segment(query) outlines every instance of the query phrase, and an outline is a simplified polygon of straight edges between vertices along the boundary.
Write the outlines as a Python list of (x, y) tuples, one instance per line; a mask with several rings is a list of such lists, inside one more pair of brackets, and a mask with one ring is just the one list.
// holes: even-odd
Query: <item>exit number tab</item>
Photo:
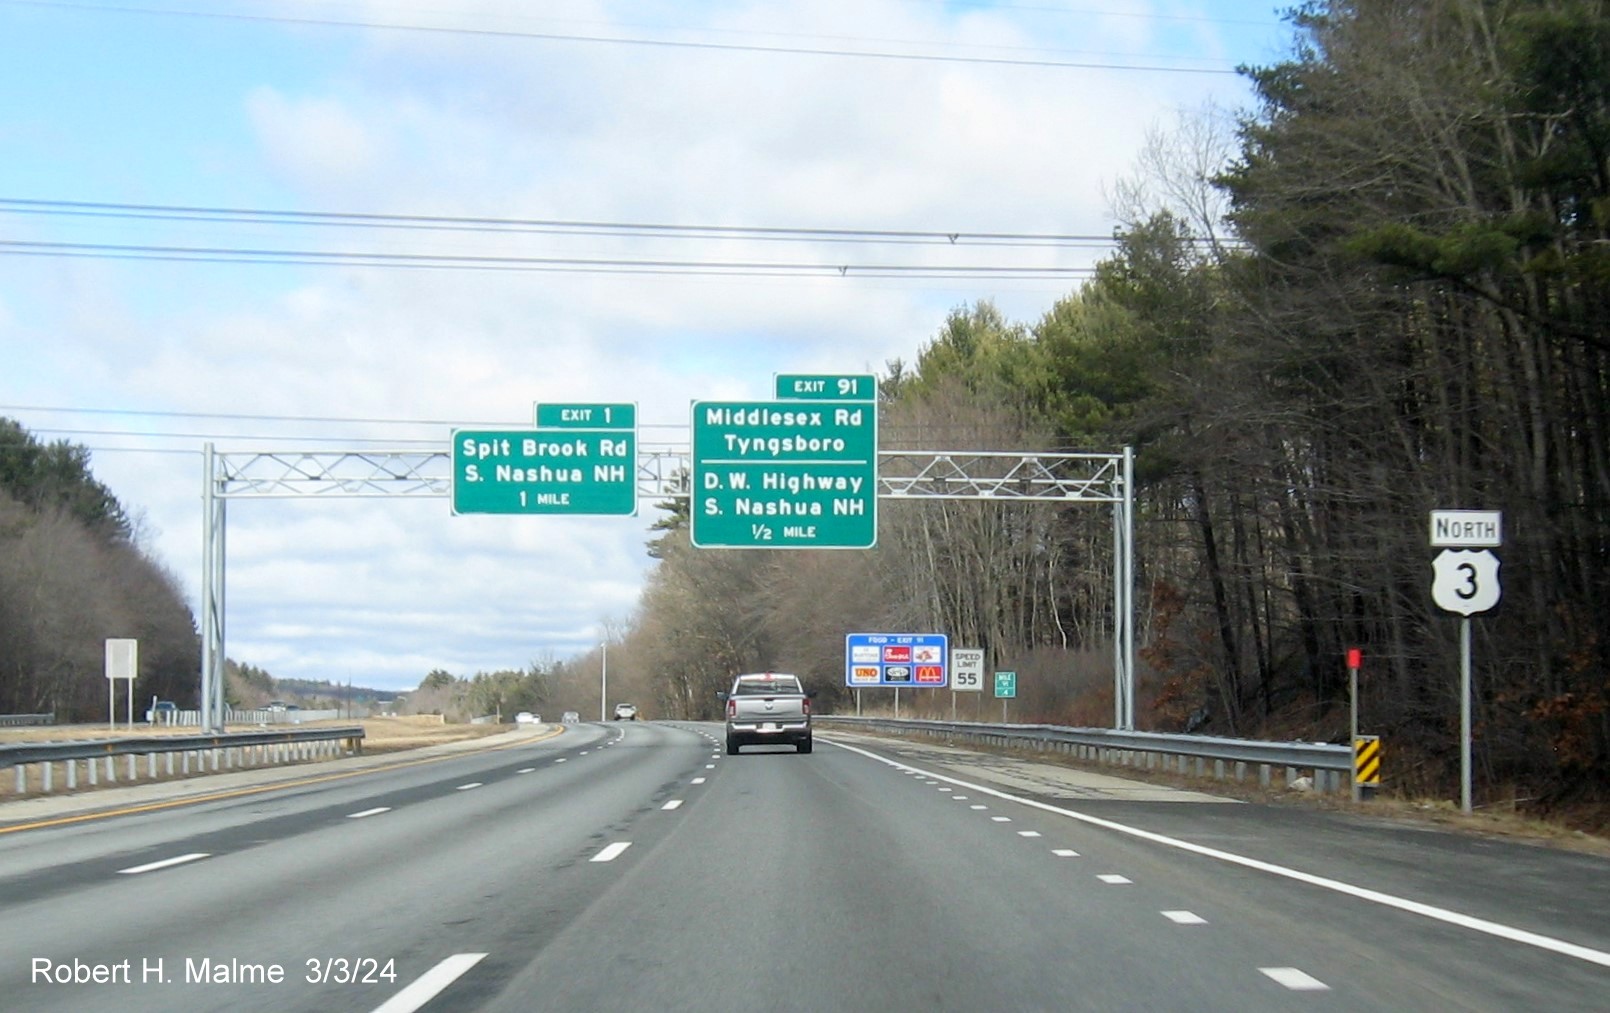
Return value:
[(548, 404), (538, 403), (535, 407), (535, 424), (538, 429), (566, 429), (632, 431), (636, 429), (636, 403), (570, 404)]
[(877, 395), (877, 383), (875, 375), (866, 374), (840, 375), (810, 374), (775, 374), (775, 397), (780, 400), (852, 401), (874, 402)]

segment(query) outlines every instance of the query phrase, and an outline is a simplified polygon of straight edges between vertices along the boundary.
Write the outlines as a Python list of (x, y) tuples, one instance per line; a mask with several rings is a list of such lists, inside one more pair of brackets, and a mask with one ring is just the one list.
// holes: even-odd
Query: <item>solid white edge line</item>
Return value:
[[(960, 788), (986, 794), (1140, 839), (1304, 883), (1380, 905), (1579, 959), (1610, 968), (1610, 953), (1499, 923), (1259, 860), (1212, 848), (1030, 799), (1012, 795), (999, 790), (939, 774), (932, 775)], [(898, 766), (894, 762), (863, 749), (823, 738), (824, 742), (891, 766)]]
[(615, 842), (607, 846), (589, 860), (593, 862), (607, 862), (612, 861), (631, 846), (631, 842)]
[(185, 855), (119, 870), (119, 874), (138, 874), (169, 867), (210, 857), (210, 853), (191, 853)]
[(1329, 990), (1329, 986), (1299, 969), (1290, 967), (1257, 968), (1262, 973), (1291, 990), (1310, 991)]
[(487, 953), (459, 953), (444, 959), (397, 994), (375, 1009), (372, 1013), (411, 1013), (424, 1005), (485, 957)]
[(377, 807), (354, 813), (348, 814), (346, 818), (351, 819), (359, 819), (391, 811), (391, 807)]

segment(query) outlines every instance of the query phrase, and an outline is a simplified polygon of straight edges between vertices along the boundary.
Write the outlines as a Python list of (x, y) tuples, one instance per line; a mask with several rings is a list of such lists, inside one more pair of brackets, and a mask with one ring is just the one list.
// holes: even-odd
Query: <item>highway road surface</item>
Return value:
[(16, 802), (0, 806), (0, 1010), (19, 1011), (895, 1010), (1604, 1010), (1610, 1007), (1610, 860), (1402, 825), (1364, 816), (1245, 804), (999, 756), (820, 731), (813, 755), (763, 747), (724, 757), (718, 724), (623, 722), (545, 728), (438, 755), (397, 755), (360, 771), (335, 763), (257, 774), (272, 785), (154, 785), (142, 802), (73, 799), (48, 812)]

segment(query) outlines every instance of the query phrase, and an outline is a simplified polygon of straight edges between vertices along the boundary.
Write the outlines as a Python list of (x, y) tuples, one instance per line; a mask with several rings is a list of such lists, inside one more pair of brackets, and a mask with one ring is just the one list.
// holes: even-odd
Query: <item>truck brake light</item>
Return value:
[(737, 713), (736, 699), (729, 698), (727, 702), (727, 716), (730, 718), (736, 717)]

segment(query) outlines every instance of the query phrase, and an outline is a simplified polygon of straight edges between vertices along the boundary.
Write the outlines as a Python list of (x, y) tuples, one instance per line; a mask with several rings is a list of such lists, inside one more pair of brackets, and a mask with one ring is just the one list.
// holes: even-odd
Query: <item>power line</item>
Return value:
[(451, 270), (506, 270), (600, 273), (697, 274), (724, 276), (903, 278), (923, 279), (1014, 278), (1036, 279), (1069, 278), (1090, 274), (1091, 268), (1054, 266), (871, 264), (743, 261), (647, 260), (619, 258), (544, 257), (472, 254), (397, 253), (374, 251), (332, 251), (231, 247), (199, 247), (141, 244), (75, 243), (44, 241), (0, 240), (0, 254), (219, 263), (376, 267)]
[(826, 47), (782, 46), (540, 32), (504, 29), (418, 25), (367, 20), (306, 17), (213, 11), (194, 11), (127, 5), (66, 3), (59, 0), (5, 0), (15, 5), (69, 10), (193, 18), (334, 28), (356, 28), (391, 31), (588, 44), (597, 44), (724, 52), (746, 52), (781, 55), (1020, 67), (1234, 76), (1239, 72), (1231, 67), (1191, 67), (1162, 65), (951, 55), (930, 53), (835, 49)]
[(243, 224), (328, 225), (355, 227), (412, 228), (447, 231), (552, 232), (635, 237), (649, 235), (677, 238), (751, 239), (776, 238), (800, 241), (875, 242), (918, 241), (938, 245), (955, 246), (986, 242), (1039, 244), (1113, 244), (1111, 234), (944, 230), (661, 223), (655, 222), (551, 219), (288, 209), (267, 209), (0, 197), (0, 212), (171, 221), (192, 221)]

